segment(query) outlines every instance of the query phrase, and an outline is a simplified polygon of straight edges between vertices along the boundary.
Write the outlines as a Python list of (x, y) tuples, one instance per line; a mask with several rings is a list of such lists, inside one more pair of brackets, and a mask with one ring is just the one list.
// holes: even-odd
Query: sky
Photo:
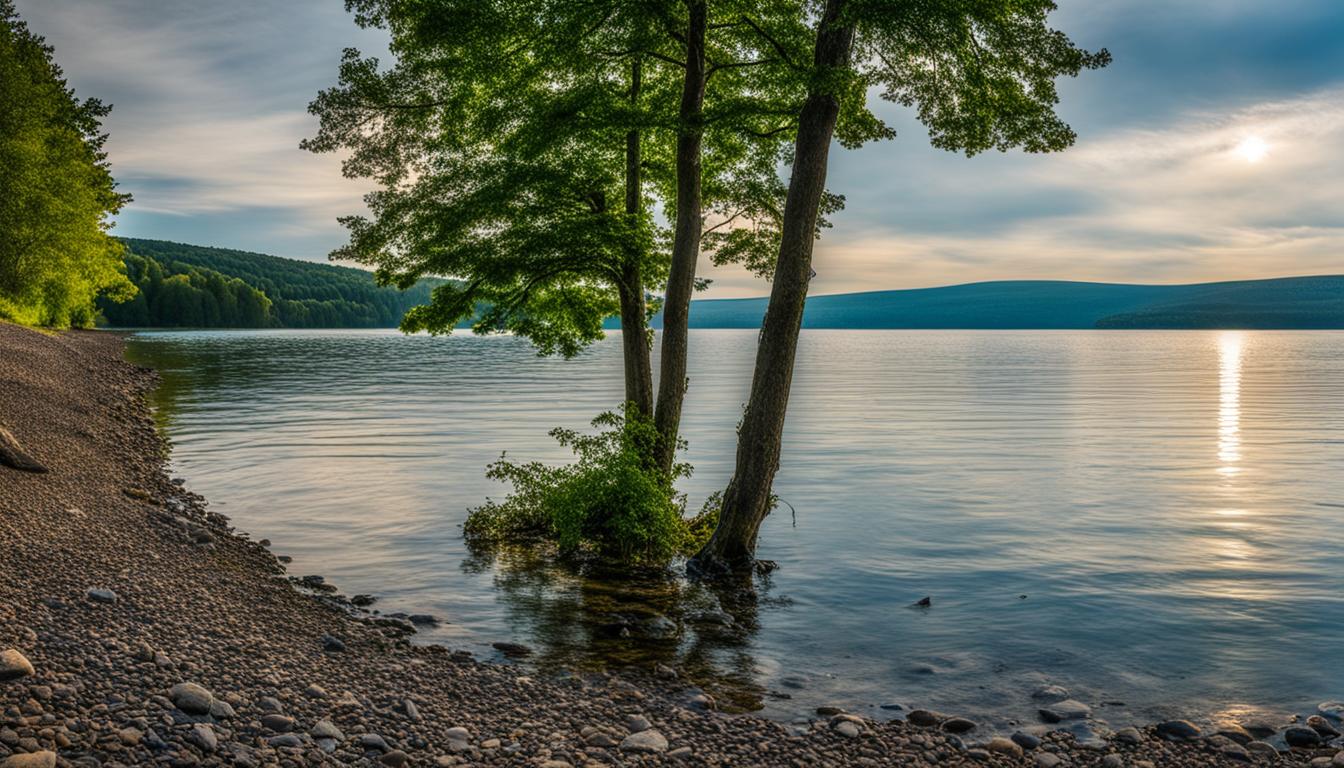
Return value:
[[(872, 99), (899, 136), (855, 150), (832, 149), (828, 186), (848, 200), (815, 249), (813, 294), (930, 286), (1003, 279), (1058, 279), (1148, 283), (1182, 283), (1344, 272), (1344, 0), (1060, 0), (1051, 22), (1086, 49), (1109, 48), (1115, 59), (1110, 68), (1062, 81), (1060, 113), (1079, 133), (1075, 148), (1049, 156), (991, 152), (971, 158), (930, 148), (926, 130), (902, 107)], [(342, 178), (338, 158), (297, 149), (317, 126), (305, 108), (319, 90), (333, 84), (343, 48), (386, 54), (382, 32), (358, 29), (337, 0), (16, 0), (21, 16), (56, 48), (56, 58), (81, 97), (96, 96), (117, 106), (106, 123), (114, 175), (136, 201), (119, 216), (116, 234), (256, 251), (319, 261), (346, 239), (336, 217), (362, 211), (367, 182)], [(714, 280), (706, 297), (763, 296), (769, 286), (738, 268), (714, 268), (704, 259), (699, 274)]]

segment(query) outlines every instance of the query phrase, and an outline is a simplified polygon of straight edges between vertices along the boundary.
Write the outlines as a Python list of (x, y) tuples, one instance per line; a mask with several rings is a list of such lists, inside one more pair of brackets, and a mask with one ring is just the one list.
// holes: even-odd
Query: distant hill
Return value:
[(425, 280), (405, 292), (377, 285), (369, 271), (248, 252), (161, 241), (123, 238), (130, 252), (126, 258), (128, 274), (141, 290), (133, 301), (117, 304), (100, 300), (100, 307), (109, 325), (124, 327), (326, 328), (341, 327), (395, 327), (408, 308), (428, 301), (430, 289), (443, 281)]
[[(1202, 328), (1307, 329), (1344, 328), (1344, 276), (1320, 276), (1184, 285), (1144, 285), (1054, 281), (997, 281), (933, 288), (813, 296), (807, 300), (803, 328), (864, 329), (1074, 329), (1105, 328), (1162, 329)], [(690, 323), (693, 328), (759, 328), (768, 298), (697, 300), (692, 305)]]

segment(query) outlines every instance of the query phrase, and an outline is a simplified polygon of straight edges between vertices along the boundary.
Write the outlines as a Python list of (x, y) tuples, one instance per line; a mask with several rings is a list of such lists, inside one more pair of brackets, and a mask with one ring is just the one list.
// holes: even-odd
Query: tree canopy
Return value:
[(128, 299), (135, 291), (123, 272), (121, 244), (108, 234), (112, 217), (131, 197), (117, 191), (105, 151), (101, 122), (111, 109), (96, 99), (78, 100), (53, 58), (53, 49), (28, 29), (9, 0), (0, 0), (0, 314), (20, 322), (60, 327), (92, 325), (96, 316), (95, 299), (99, 294), (118, 299)]

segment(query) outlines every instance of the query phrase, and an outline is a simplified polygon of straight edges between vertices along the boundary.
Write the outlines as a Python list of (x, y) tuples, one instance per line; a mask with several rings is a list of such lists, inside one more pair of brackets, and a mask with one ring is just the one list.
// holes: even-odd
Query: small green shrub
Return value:
[(553, 543), (565, 555), (593, 556), (629, 564), (651, 565), (665, 563), (676, 555), (697, 548), (714, 528), (704, 513), (690, 520), (684, 518), (685, 497), (674, 489), (674, 481), (691, 474), (688, 464), (677, 464), (671, 473), (662, 472), (653, 457), (659, 434), (651, 421), (637, 417), (627, 406), (623, 415), (609, 411), (592, 420), (597, 434), (581, 434), (573, 430), (557, 428), (549, 434), (575, 454), (576, 462), (555, 468), (539, 462), (516, 463), (503, 456), (488, 468), (487, 477), (512, 485), (512, 492), (501, 502), (490, 500), (470, 512), (463, 529), (469, 543), (476, 546), (509, 543)]

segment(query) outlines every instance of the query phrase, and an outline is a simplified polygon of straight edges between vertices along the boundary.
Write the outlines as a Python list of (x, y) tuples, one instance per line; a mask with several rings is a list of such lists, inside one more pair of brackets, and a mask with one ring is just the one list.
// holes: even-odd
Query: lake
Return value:
[[(295, 575), (321, 574), (347, 594), (377, 594), (379, 610), (437, 614), (446, 622), (418, 637), (491, 658), (496, 640), (528, 644), (544, 669), (660, 661), (681, 668), (732, 707), (790, 719), (829, 703), (878, 718), (900, 714), (883, 704), (915, 705), (972, 716), (1000, 728), (1035, 720), (1031, 691), (1043, 683), (1063, 684), (1113, 726), (1174, 716), (1197, 719), (1256, 711), (1297, 712), (1344, 693), (1339, 647), (1344, 601), (1344, 332), (1140, 332), (804, 331), (776, 491), (785, 501), (764, 524), (758, 554), (780, 565), (752, 599), (717, 602), (709, 590), (673, 581), (614, 585), (589, 581), (527, 555), (475, 556), (464, 547), (460, 526), (469, 508), (507, 491), (482, 473), (505, 450), (515, 459), (564, 460), (565, 454), (545, 433), (554, 426), (578, 428), (622, 399), (619, 338), (609, 338), (575, 360), (543, 359), (515, 337), (405, 337), (393, 331), (137, 332), (128, 355), (164, 374), (154, 405), (173, 447), (172, 470), (253, 538), (270, 538)], [(683, 484), (692, 510), (727, 483), (754, 356), (755, 331), (701, 330), (691, 332), (690, 386), (683, 428), (696, 474)], [(668, 616), (677, 627), (644, 632), (651, 615)]]

